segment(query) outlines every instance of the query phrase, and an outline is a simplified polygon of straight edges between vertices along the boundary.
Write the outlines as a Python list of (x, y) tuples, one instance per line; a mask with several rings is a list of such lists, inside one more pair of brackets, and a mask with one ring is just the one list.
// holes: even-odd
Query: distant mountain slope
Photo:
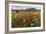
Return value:
[(30, 8), (25, 10), (34, 11), (41, 11), (39, 10), (34, 8)]

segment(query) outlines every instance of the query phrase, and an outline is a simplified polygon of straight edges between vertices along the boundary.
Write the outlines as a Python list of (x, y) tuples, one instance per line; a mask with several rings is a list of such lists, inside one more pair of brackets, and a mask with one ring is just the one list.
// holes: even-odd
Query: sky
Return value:
[(41, 6), (40, 5), (28, 4), (23, 4), (15, 3), (17, 4), (12, 4), (11, 7), (11, 9), (16, 10), (16, 9), (20, 10), (24, 10), (30, 8), (35, 8), (39, 10), (40, 8), (41, 10)]

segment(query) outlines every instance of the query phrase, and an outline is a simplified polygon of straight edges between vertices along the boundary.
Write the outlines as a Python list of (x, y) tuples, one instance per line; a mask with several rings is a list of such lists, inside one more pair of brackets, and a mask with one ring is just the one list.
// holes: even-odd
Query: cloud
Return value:
[(21, 10), (26, 10), (24, 9), (32, 8), (41, 9), (41, 6), (39, 5), (27, 4), (13, 4), (11, 7), (11, 9), (16, 10), (16, 9)]

